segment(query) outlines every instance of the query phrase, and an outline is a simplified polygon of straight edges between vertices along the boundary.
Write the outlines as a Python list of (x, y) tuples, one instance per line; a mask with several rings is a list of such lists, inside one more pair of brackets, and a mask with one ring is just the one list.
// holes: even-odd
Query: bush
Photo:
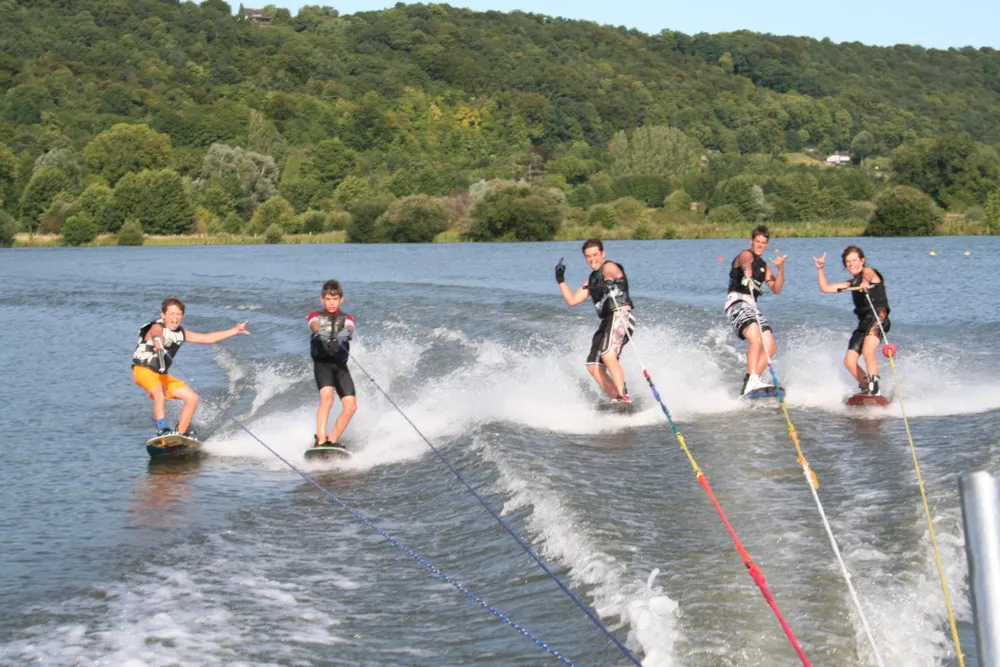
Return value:
[(356, 203), (349, 209), (352, 219), (347, 229), (347, 243), (375, 243), (384, 241), (379, 235), (380, 231), (376, 223), (378, 219), (389, 207), (392, 200), (388, 198), (362, 200)]
[(128, 219), (123, 225), (117, 236), (117, 244), (120, 246), (141, 246), (144, 244), (145, 236), (141, 225), (138, 220), (132, 219)]
[(281, 243), (283, 232), (282, 227), (276, 223), (272, 224), (265, 230), (264, 235), (265, 242), (269, 244), (277, 244)]
[(291, 204), (280, 195), (274, 195), (263, 204), (257, 208), (248, 226), (248, 232), (256, 236), (265, 232), (273, 225), (277, 225), (283, 232), (288, 231), (293, 226), (292, 221), (294, 214), (294, 210)]
[(725, 204), (725, 205), (713, 208), (708, 214), (707, 221), (712, 224), (724, 226), (743, 224), (744, 220), (738, 207), (732, 204)]
[(126, 219), (137, 218), (148, 233), (157, 235), (184, 234), (192, 232), (194, 209), (187, 183), (177, 172), (168, 169), (157, 171), (129, 172), (119, 180), (113, 191), (111, 200), (105, 208), (105, 230), (113, 233), (118, 231)]
[(229, 212), (223, 220), (220, 225), (222, 231), (228, 234), (235, 235), (241, 233), (244, 227), (244, 221), (236, 212)]
[(670, 193), (663, 201), (663, 206), (664, 210), (672, 212), (685, 212), (689, 210), (691, 200), (684, 189), (680, 188)]
[(415, 243), (432, 242), (437, 234), (448, 228), (448, 213), (440, 200), (424, 195), (413, 195), (393, 202), (378, 221), (380, 240), (387, 242), (404, 243)]
[(611, 186), (615, 197), (619, 198), (626, 197), (632, 197), (641, 202), (647, 207), (656, 208), (663, 206), (664, 201), (671, 189), (669, 182), (661, 176), (627, 176), (616, 179)]
[(631, 239), (636, 240), (648, 240), (653, 238), (651, 229), (649, 227), (645, 222), (640, 222), (633, 231)]
[(589, 185), (583, 184), (575, 187), (567, 196), (567, 202), (570, 206), (587, 209), (595, 202), (595, 194), (593, 188)]
[(552, 240), (562, 221), (562, 210), (549, 193), (526, 186), (516, 186), (489, 193), (474, 206), (472, 213), (472, 223), (466, 237), (473, 241), (535, 241)]
[(113, 190), (104, 183), (94, 183), (85, 188), (76, 201), (75, 207), (78, 213), (84, 213), (99, 221), (103, 221), (105, 217), (105, 212), (113, 197)]
[(922, 236), (935, 234), (943, 214), (931, 198), (918, 190), (904, 186), (898, 186), (887, 189), (875, 199), (875, 210), (870, 219), (865, 232), (865, 236)]
[(307, 234), (313, 234), (322, 232), (326, 223), (326, 216), (323, 212), (313, 210), (303, 213), (300, 217), (300, 232)]
[(69, 218), (62, 224), (62, 244), (68, 246), (79, 246), (93, 241), (97, 236), (99, 232), (99, 226), (96, 220), (85, 214), (80, 214)]
[(351, 214), (345, 211), (340, 210), (336, 210), (327, 214), (324, 226), (324, 231), (336, 231), (348, 229), (354, 219)]
[(598, 225), (607, 230), (613, 229), (617, 222), (618, 217), (613, 207), (607, 204), (598, 204), (591, 207), (588, 213), (587, 219), (589, 223)]
[(0, 209), (0, 247), (11, 247), (13, 246), (18, 227), (16, 220), (4, 210)]
[(619, 220), (624, 221), (638, 220), (644, 217), (646, 213), (646, 207), (639, 201), (632, 197), (624, 197), (614, 200), (611, 204), (615, 211)]

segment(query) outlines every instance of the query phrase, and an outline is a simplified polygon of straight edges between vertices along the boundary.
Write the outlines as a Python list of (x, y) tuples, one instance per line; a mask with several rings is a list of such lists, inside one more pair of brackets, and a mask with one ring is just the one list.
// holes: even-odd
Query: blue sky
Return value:
[[(819, 38), (828, 37), (836, 42), (860, 42), (873, 45), (914, 44), (935, 48), (971, 46), (1000, 48), (1000, 0), (952, 0), (948, 2), (920, 0), (841, 0), (830, 2), (779, 0), (708, 0), (679, 2), (675, 0), (627, 0), (616, 2), (589, 0), (550, 0), (544, 3), (531, 0), (455, 0), (447, 4), (483, 11), (492, 9), (502, 11), (520, 10), (554, 16), (590, 20), (603, 24), (622, 25), (653, 34), (665, 29), (677, 30), (688, 34), (725, 32), (743, 29), (785, 35), (799, 35)], [(304, 4), (335, 6), (342, 14), (385, 8), (395, 4), (395, 0), (349, 0), (343, 3), (332, 0), (243, 0), (246, 6), (259, 8), (269, 3), (288, 8), (294, 13)]]

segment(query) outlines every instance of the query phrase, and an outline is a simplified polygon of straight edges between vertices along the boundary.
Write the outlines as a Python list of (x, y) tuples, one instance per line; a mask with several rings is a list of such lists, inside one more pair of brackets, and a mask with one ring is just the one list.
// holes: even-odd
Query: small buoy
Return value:
[(936, 252), (934, 251), (930, 251), (929, 254), (931, 257), (936, 256)]
[[(724, 261), (724, 257), (720, 256), (721, 257), (718, 257), (717, 261), (721, 263), (722, 262)], [(966, 254), (968, 254), (967, 252)]]
[(969, 251), (965, 251), (964, 255), (966, 256), (970, 256), (971, 253)]
[(894, 345), (890, 344), (886, 344), (883, 348), (883, 355), (888, 358), (894, 357), (896, 354), (896, 349)]

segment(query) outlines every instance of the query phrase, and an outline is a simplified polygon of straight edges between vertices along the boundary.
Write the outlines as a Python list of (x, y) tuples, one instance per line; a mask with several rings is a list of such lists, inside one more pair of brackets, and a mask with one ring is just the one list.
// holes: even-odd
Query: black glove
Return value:
[(563, 262), (564, 258), (560, 258), (559, 262), (555, 268), (555, 276), (558, 284), (565, 283), (565, 272), (566, 268)]

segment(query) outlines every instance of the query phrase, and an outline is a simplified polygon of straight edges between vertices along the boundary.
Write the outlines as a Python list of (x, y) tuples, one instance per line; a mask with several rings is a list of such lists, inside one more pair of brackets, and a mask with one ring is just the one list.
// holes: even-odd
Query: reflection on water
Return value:
[(200, 454), (184, 457), (152, 459), (148, 463), (146, 476), (138, 477), (129, 510), (129, 524), (138, 527), (178, 527), (179, 522), (184, 523), (186, 507), (196, 498), (190, 485), (206, 457)]

